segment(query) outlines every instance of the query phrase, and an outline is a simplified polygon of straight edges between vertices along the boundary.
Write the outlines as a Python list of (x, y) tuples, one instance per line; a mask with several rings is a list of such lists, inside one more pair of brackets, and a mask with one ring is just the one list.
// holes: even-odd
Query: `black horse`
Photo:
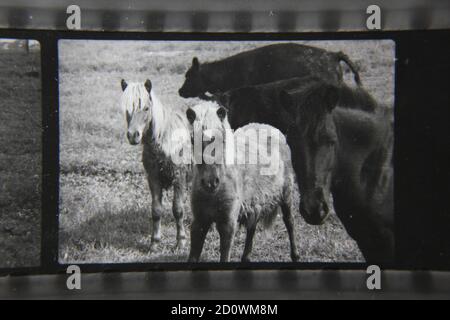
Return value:
[(357, 68), (347, 55), (341, 52), (331, 52), (320, 48), (292, 43), (278, 43), (243, 52), (214, 62), (200, 63), (197, 57), (193, 58), (192, 65), (186, 73), (184, 82), (179, 91), (180, 96), (185, 98), (198, 97), (208, 100), (207, 92), (214, 94), (245, 86), (262, 84), (289, 78), (314, 75), (331, 82), (340, 83), (343, 78), (343, 72), (340, 63), (344, 62), (353, 71), (355, 83), (361, 84), (360, 78)]
[[(230, 90), (224, 93), (218, 93), (214, 95), (214, 99), (228, 110), (228, 117), (230, 124), (234, 130), (253, 122), (268, 124), (277, 128), (285, 134), (289, 126), (292, 115), (283, 108), (280, 98), (281, 91), (294, 90), (301, 92), (307, 92), (313, 85), (325, 83), (323, 79), (315, 76), (307, 76), (305, 77), (299, 77), (258, 85), (242, 87), (237, 89)], [(343, 83), (339, 84), (339, 104), (349, 108), (356, 108), (372, 112), (376, 109), (377, 103), (373, 97), (361, 86), (352, 88)]]
[(364, 107), (357, 107), (356, 103), (364, 103), (364, 99), (360, 100), (356, 94), (355, 99), (339, 100), (341, 89), (336, 85), (318, 81), (306, 88), (282, 92), (280, 99), (292, 117), (292, 122), (287, 132), (288, 143), (291, 149), (293, 166), (296, 173), (301, 196), (300, 213), (308, 223), (316, 225), (322, 224), (334, 209), (350, 236), (355, 239), (367, 262), (381, 264), (393, 263), (394, 256), (393, 213), (393, 122), (392, 110), (381, 105), (372, 112), (363, 111)]

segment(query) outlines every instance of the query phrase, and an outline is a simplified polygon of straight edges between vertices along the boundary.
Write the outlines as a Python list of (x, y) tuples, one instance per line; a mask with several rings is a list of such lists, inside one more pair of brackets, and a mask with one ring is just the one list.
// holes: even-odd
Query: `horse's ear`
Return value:
[(152, 83), (148, 78), (145, 82), (144, 87), (145, 85), (145, 87), (149, 94), (151, 92), (152, 88)]
[(186, 114), (188, 121), (192, 124), (193, 124), (196, 118), (196, 114), (194, 110), (190, 108), (188, 108), (186, 112)]
[(334, 85), (325, 85), (323, 92), (323, 101), (325, 105), (325, 106), (329, 112), (333, 111), (333, 110), (337, 105), (339, 101), (339, 89)]
[(290, 93), (288, 91), (284, 90), (283, 89), (280, 93), (280, 96), (279, 96), (282, 107), (290, 113), (292, 113), (295, 111), (294, 108), (294, 100)]
[(217, 110), (217, 114), (220, 120), (223, 121), (225, 118), (227, 114), (227, 110), (223, 107), (221, 107)]
[(122, 79), (121, 82), (121, 86), (123, 91), (125, 91), (125, 90), (128, 85), (124, 79)]
[(192, 66), (194, 70), (199, 70), (200, 66), (200, 63), (197, 57), (194, 57), (192, 61)]
[(212, 96), (212, 101), (217, 102), (219, 104), (221, 104), (222, 99), (223, 95), (221, 92), (217, 92), (219, 93), (213, 93)]
[(230, 99), (230, 94), (228, 93), (217, 93), (213, 95), (214, 99), (219, 105), (227, 108), (229, 107)]

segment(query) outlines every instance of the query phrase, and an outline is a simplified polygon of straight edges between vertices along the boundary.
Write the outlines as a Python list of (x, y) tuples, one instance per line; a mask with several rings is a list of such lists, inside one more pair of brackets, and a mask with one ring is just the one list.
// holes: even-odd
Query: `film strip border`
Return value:
[(305, 299), (448, 299), (450, 277), (449, 273), (433, 272), (388, 271), (382, 273), (382, 288), (378, 290), (367, 290), (367, 274), (363, 271), (332, 271), (328, 270), (318, 271), (224, 271), (216, 272), (202, 271), (118, 273), (84, 274), (80, 277), (80, 287), (76, 290), (68, 290), (70, 276), (65, 274), (28, 277), (16, 277), (0, 278), (0, 299), (106, 299), (140, 299), (177, 300), (181, 299), (198, 300), (244, 299), (256, 301)]
[[(76, 297), (79, 293), (100, 297), (105, 291), (116, 293), (136, 292), (143, 297), (152, 294), (161, 298), (161, 289), (168, 294), (178, 292), (179, 296), (197, 293), (198, 298), (229, 293), (231, 298), (236, 291), (243, 292), (245, 297), (255, 299), (255, 291), (262, 295), (258, 298), (291, 297), (297, 293), (298, 298), (309, 298), (312, 291), (314, 297), (346, 297), (353, 294), (370, 298), (385, 294), (389, 297), (399, 297), (409, 293), (417, 293), (428, 296), (433, 293), (440, 297), (448, 297), (449, 273), (429, 272), (383, 272), (383, 287), (386, 282), (388, 291), (375, 292), (367, 290), (366, 284), (367, 276), (363, 271), (263, 271), (240, 271), (157, 272), (126, 274), (87, 274), (82, 283), (87, 285), (86, 291), (68, 291), (66, 285), (68, 275), (0, 278), (0, 297), (48, 297), (57, 296)], [(205, 20), (198, 18), (202, 13), (170, 12), (157, 11), (146, 13), (139, 11), (139, 16), (160, 17), (149, 21), (159, 21), (155, 26), (162, 29), (141, 29), (151, 31), (170, 31), (165, 28), (169, 16), (180, 14), (197, 15), (196, 23), (191, 22), (191, 28), (182, 31), (212, 31), (209, 26), (210, 17)], [(9, 12), (15, 13), (8, 16), (8, 27), (13, 28), (38, 29), (40, 23), (31, 9), (12, 8)], [(102, 27), (92, 30), (126, 30), (122, 21), (127, 21), (127, 15), (117, 14), (113, 10), (102, 11), (91, 9), (102, 17)], [(68, 15), (63, 9), (61, 17), (58, 9), (56, 21), (64, 30)], [(423, 19), (424, 15), (418, 13), (417, 21), (425, 28), (431, 28), (428, 19)], [(57, 49), (53, 46), (44, 46), (43, 56), (51, 56)], [(47, 251), (42, 254), (49, 257), (43, 259), (43, 266), (56, 255)], [(247, 29), (238, 29), (233, 31), (256, 31), (251, 26), (255, 25), (254, 20), (247, 25)], [(56, 92), (51, 84), (46, 84), (42, 91)], [(240, 13), (242, 19), (256, 14), (244, 11)], [(49, 70), (45, 71), (44, 79), (49, 79)], [(341, 17), (342, 13), (331, 11)], [(339, 29), (323, 29), (326, 30), (343, 30), (340, 26)], [(209, 13), (203, 11), (203, 17)], [(49, 101), (43, 100), (44, 106)], [(107, 24), (118, 20), (118, 23)], [(16, 28), (13, 23), (19, 23)], [(280, 29), (286, 32), (290, 29)], [(192, 30), (193, 24), (197, 28)], [(213, 14), (220, 15), (219, 11)], [(55, 191), (48, 193), (54, 195)]]
[(299, 0), (273, 1), (269, 0), (245, 1), (230, 0), (225, 2), (216, 0), (204, 1), (197, 0), (191, 1), (176, 0), (172, 1), (148, 1), (138, 0), (122, 2), (98, 1), (63, 1), (45, 0), (35, 4), (18, 1), (0, 5), (0, 28), (64, 30), (71, 29), (98, 31), (197, 32), (308, 32), (341, 31), (392, 30), (408, 30), (441, 29), (450, 28), (450, 2), (438, 0), (431, 4), (425, 0), (402, 1), (387, 1), (383, 0), (373, 1), (323, 1)]

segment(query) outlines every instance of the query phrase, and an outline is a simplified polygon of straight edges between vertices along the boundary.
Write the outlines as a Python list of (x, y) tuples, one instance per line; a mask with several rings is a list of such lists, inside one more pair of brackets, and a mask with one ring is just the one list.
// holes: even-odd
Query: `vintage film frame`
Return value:
[[(310, 264), (305, 268), (348, 269), (352, 271), (297, 271), (287, 264), (283, 270), (271, 271), (274, 266), (263, 266), (259, 272), (248, 271), (252, 266), (236, 267), (230, 266), (232, 270), (219, 272), (197, 271), (195, 277), (190, 272), (151, 272), (139, 274), (127, 274), (115, 273), (111, 275), (108, 271), (123, 271), (124, 267), (131, 271), (163, 270), (158, 268), (152, 269), (145, 265), (128, 264), (112, 265), (82, 265), (83, 272), (107, 272), (99, 275), (86, 275), (93, 277), (92, 288), (97, 294), (101, 294), (102, 288), (111, 290), (130, 291), (137, 287), (142, 289), (141, 281), (146, 279), (143, 293), (154, 290), (154, 283), (162, 284), (164, 288), (176, 288), (176, 283), (188, 284), (198, 291), (211, 292), (217, 282), (226, 282), (230, 284), (221, 288), (249, 288), (250, 292), (272, 288), (278, 288), (282, 297), (282, 290), (297, 288), (299, 279), (310, 279), (310, 286), (304, 284), (294, 291), (299, 295), (314, 289), (350, 291), (363, 293), (368, 289), (359, 282), (365, 282), (364, 264), (357, 266)], [(43, 200), (42, 204), (43, 224), (41, 267), (0, 270), (0, 274), (23, 275), (27, 274), (64, 273), (64, 267), (56, 264), (58, 247), (54, 245), (59, 226), (45, 221), (54, 221), (58, 206), (58, 181), (59, 163), (57, 158), (59, 125), (56, 107), (58, 100), (58, 84), (53, 76), (58, 74), (58, 64), (56, 39), (79, 38), (116, 39), (117, 34), (88, 32), (71, 32), (7, 30), (0, 30), (0, 37), (38, 40), (41, 45), (42, 83), (43, 133)], [(407, 141), (408, 129), (414, 130), (413, 123), (418, 124), (416, 116), (401, 114), (397, 107), (409, 99), (405, 96), (399, 96), (398, 92), (413, 88), (408, 87), (408, 76), (417, 76), (417, 72), (408, 68), (407, 63), (410, 55), (407, 49), (414, 49), (414, 45), (407, 42), (418, 35), (426, 43), (427, 37), (448, 39), (449, 31), (405, 31), (401, 32), (364, 33), (352, 32), (341, 34), (320, 33), (316, 34), (285, 34), (288, 38), (293, 35), (305, 40), (318, 40), (329, 37), (345, 39), (370, 37), (391, 38), (396, 42), (397, 59), (396, 70), (395, 108), (396, 164), (399, 157), (408, 156), (408, 152), (414, 151), (414, 147), (402, 144)], [(431, 292), (445, 292), (448, 287), (449, 279), (448, 274), (425, 271), (409, 272), (387, 272), (383, 274), (392, 286), (387, 286), (393, 291), (402, 294), (415, 290), (424, 294)], [(14, 277), (6, 280), (6, 289), (20, 289), (15, 293), (41, 294), (45, 295), (65, 287), (65, 276), (61, 275), (51, 279), (53, 284), (41, 289), (36, 286), (44, 280), (27, 277)], [(416, 23), (413, 27), (427, 29), (431, 22), (418, 11), (412, 21)], [(101, 15), (106, 24), (113, 29), (123, 29), (113, 20), (118, 15), (111, 15), (107, 13)], [(398, 184), (398, 165), (395, 169), (396, 180), (395, 196), (397, 212), (400, 183), (404, 186), (411, 182), (406, 178)], [(158, 34), (145, 34), (127, 33), (126, 39), (146, 40)], [(416, 270), (426, 269), (447, 270), (448, 266), (435, 267), (416, 265)], [(419, 209), (427, 209), (426, 202), (433, 197), (427, 196), (425, 200), (419, 201)], [(265, 285), (257, 285), (258, 280), (272, 279), (276, 282)], [(204, 28), (195, 28), (197, 20), (192, 19), (192, 31), (209, 31)], [(186, 34), (161, 34), (162, 38), (182, 36)], [(232, 36), (255, 40), (247, 34), (237, 34)], [(9, 25), (18, 28), (27, 28), (27, 22), (17, 25)], [(433, 182), (425, 180), (423, 187), (433, 187)], [(215, 270), (214, 265), (206, 264), (204, 270)], [(254, 34), (250, 36), (266, 38), (271, 36), (264, 34)], [(20, 10), (15, 12), (20, 16), (29, 12)], [(409, 264), (404, 264), (397, 269), (407, 269)], [(121, 280), (125, 278), (132, 281), (127, 285)], [(63, 295), (71, 296), (68, 291), (60, 290)], [(202, 38), (205, 34), (187, 34)], [(230, 35), (216, 34), (212, 37), (225, 37)], [(57, 182), (53, 185), (47, 183), (47, 179)], [(248, 17), (251, 13), (240, 15), (244, 18)], [(406, 285), (399, 285), (399, 281), (405, 281)], [(430, 124), (430, 118), (422, 119)], [(179, 269), (163, 268), (168, 271)], [(414, 196), (403, 195), (406, 199)], [(407, 210), (413, 205), (403, 207)], [(423, 144), (426, 138), (417, 144)], [(443, 185), (434, 185), (436, 189)], [(414, 256), (410, 249), (409, 255)], [(350, 285), (355, 288), (349, 290)], [(410, 173), (402, 168), (403, 172)], [(427, 248), (425, 243), (422, 248)]]
[[(41, 43), (42, 71), (43, 151), (43, 180), (41, 267), (33, 268), (22, 268), (0, 271), (7, 274), (36, 273), (56, 273), (65, 271), (68, 265), (58, 265), (58, 233), (59, 219), (58, 215), (59, 183), (59, 166), (58, 77), (57, 41), (61, 39), (136, 40), (217, 40), (223, 41), (232, 40), (346, 40), (391, 39), (396, 42), (396, 57), (395, 122), (396, 126), (395, 155), (395, 198), (397, 251), (406, 237), (399, 236), (405, 229), (398, 227), (402, 220), (402, 212), (411, 212), (411, 210), (401, 209), (403, 202), (401, 189), (402, 169), (404, 165), (398, 162), (402, 156), (402, 146), (408, 142), (398, 140), (402, 132), (399, 128), (409, 125), (402, 120), (403, 112), (399, 108), (406, 91), (400, 91), (402, 84), (400, 80), (408, 68), (402, 63), (408, 54), (404, 49), (408, 44), (408, 38), (415, 37), (418, 33), (410, 32), (379, 32), (286, 34), (230, 34), (130, 33), (71, 32), (51, 31), (38, 32), (30, 31), (2, 31), (0, 36), (11, 38), (28, 38), (37, 40)], [(364, 270), (367, 265), (363, 263), (286, 263), (251, 263), (247, 264), (235, 263), (226, 264), (212, 263), (204, 263), (192, 265), (185, 263), (136, 263), (114, 264), (87, 264), (81, 265), (84, 272), (121, 271), (148, 271), (213, 270), (295, 270), (318, 269), (347, 270)], [(401, 263), (390, 266), (382, 266), (386, 269), (421, 269), (421, 266), (405, 263)], [(419, 33), (425, 40), (428, 36), (445, 38), (447, 31), (428, 31)], [(436, 265), (430, 269), (440, 270), (440, 266)]]

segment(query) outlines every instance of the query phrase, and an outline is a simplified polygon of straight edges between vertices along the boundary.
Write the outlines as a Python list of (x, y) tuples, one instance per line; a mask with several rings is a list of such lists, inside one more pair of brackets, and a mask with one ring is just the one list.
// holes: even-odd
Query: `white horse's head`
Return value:
[(225, 139), (227, 130), (231, 131), (227, 116), (227, 112), (225, 108), (220, 106), (214, 102), (205, 102), (190, 108), (186, 112), (186, 116), (190, 124), (193, 151), (194, 167), (194, 175), (195, 185), (199, 185), (200, 189), (209, 194), (213, 194), (220, 190), (223, 181), (226, 181), (227, 171), (226, 166), (223, 165), (225, 161), (226, 143)]
[(122, 79), (121, 84), (123, 92), (121, 102), (122, 111), (124, 112), (127, 123), (127, 137), (130, 144), (135, 145), (140, 144), (151, 123), (157, 122), (156, 118), (160, 117), (161, 109), (159, 102), (154, 96), (152, 90), (152, 84), (150, 80), (146, 80), (145, 83), (128, 83)]

